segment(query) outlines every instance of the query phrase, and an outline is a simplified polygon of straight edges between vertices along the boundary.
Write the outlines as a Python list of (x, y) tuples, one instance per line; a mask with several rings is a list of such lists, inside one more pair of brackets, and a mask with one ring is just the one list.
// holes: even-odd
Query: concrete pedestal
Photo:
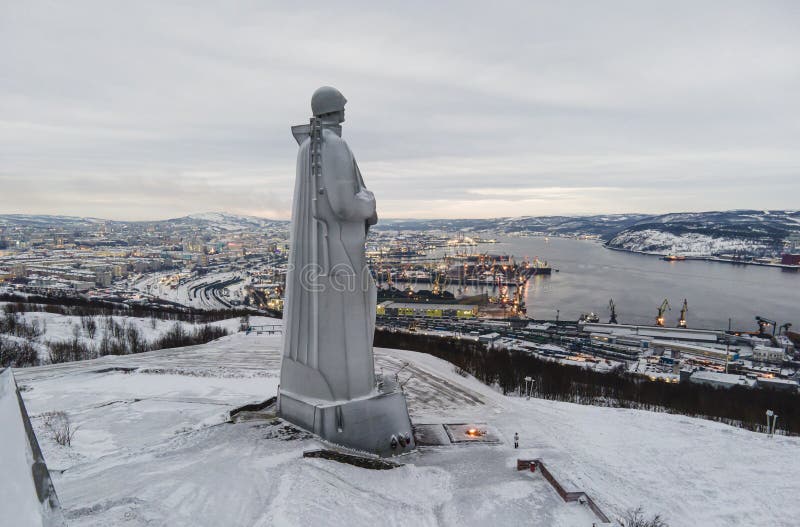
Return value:
[(328, 441), (352, 449), (374, 453), (386, 457), (401, 454), (415, 448), (414, 439), (405, 398), (401, 391), (378, 392), (367, 397), (341, 402), (330, 402), (310, 399), (278, 389), (278, 415), (284, 419), (315, 434)]

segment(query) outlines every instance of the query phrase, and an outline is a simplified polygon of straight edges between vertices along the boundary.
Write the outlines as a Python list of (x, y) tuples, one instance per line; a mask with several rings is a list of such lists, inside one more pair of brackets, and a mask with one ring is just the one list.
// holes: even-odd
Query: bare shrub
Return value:
[(0, 319), (0, 333), (4, 333), (27, 339), (35, 339), (43, 335), (44, 333), (38, 321), (34, 319), (31, 323), (27, 322), (23, 316), (19, 316), (15, 311), (6, 309), (3, 316)]
[(98, 355), (95, 350), (91, 345), (82, 343), (79, 339), (75, 338), (69, 341), (51, 341), (47, 343), (49, 350), (50, 363), (59, 363), (91, 359)]
[(68, 415), (62, 411), (53, 411), (42, 414), (44, 427), (49, 431), (53, 438), (59, 445), (66, 446), (70, 446), (78, 427), (72, 427)]
[(111, 354), (111, 340), (108, 334), (104, 332), (99, 344), (98, 353), (99, 356), (103, 356)]
[(621, 527), (668, 527), (668, 524), (661, 519), (660, 515), (656, 515), (649, 519), (645, 516), (641, 507), (635, 508), (637, 509), (627, 511), (624, 518), (620, 518), (619, 520)]
[(37, 351), (31, 343), (27, 341), (17, 341), (4, 338), (0, 335), (0, 368), (11, 367), (25, 367), (39, 364)]
[(141, 335), (139, 331), (133, 323), (125, 327), (125, 336), (128, 346), (128, 353), (134, 354), (148, 351), (148, 345), (146, 340)]
[(96, 333), (97, 327), (97, 322), (93, 316), (85, 316), (81, 316), (81, 325), (87, 334), (90, 339), (94, 339)]
[(50, 296), (42, 296), (29, 294), (23, 297), (16, 293), (0, 293), (0, 301), (9, 302), (2, 310), (9, 313), (16, 312), (43, 312), (73, 316), (87, 316), (110, 317), (108, 316), (151, 317), (164, 320), (182, 321), (192, 323), (203, 323), (214, 322), (240, 316), (249, 312), (245, 309), (227, 309), (200, 311), (182, 307), (159, 305), (130, 305), (102, 300), (54, 295)]
[(185, 329), (182, 324), (176, 323), (171, 329), (151, 344), (151, 349), (158, 349), (173, 348), (201, 344), (203, 344), (228, 335), (227, 330), (218, 326), (206, 324), (199, 327), (193, 331)]
[(105, 317), (105, 329), (108, 334), (109, 332), (111, 336), (116, 339), (120, 339), (124, 338), (125, 334), (125, 329), (123, 325), (117, 322), (111, 316)]

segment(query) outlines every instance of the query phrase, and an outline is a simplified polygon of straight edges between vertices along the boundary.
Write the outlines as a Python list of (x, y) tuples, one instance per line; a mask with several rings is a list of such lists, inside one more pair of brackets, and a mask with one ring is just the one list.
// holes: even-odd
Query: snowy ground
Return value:
[[(43, 312), (26, 312), (18, 314), (19, 318), (28, 324), (38, 327), (42, 334), (38, 337), (28, 339), (0, 333), (7, 339), (18, 340), (29, 340), (37, 350), (40, 361), (49, 362), (49, 352), (48, 343), (70, 341), (77, 337), (80, 343), (87, 346), (97, 346), (107, 332), (110, 336), (112, 331), (108, 324), (109, 318), (123, 327), (134, 327), (146, 343), (152, 343), (179, 324), (187, 332), (192, 332), (199, 328), (202, 324), (152, 318), (117, 316), (111, 317), (99, 316), (85, 317), (95, 319), (96, 331), (93, 337), (82, 324), (82, 317)], [(240, 330), (240, 317), (208, 323), (209, 325), (225, 328), (230, 334)], [(280, 324), (280, 320), (253, 315), (250, 319), (251, 325), (259, 325)], [(4, 303), (0, 302), (0, 309)]]
[[(502, 396), (474, 379), (459, 376), (450, 364), (427, 355), (397, 350), (376, 350), (376, 366), (390, 373), (409, 363), (399, 376), (405, 381), (413, 420), (418, 423), (482, 421), (497, 429), (503, 444), (428, 447), (401, 458), (402, 469), (371, 471), (324, 460), (301, 458), (304, 450), (320, 447), (317, 439), (289, 434), (281, 421), (224, 422), (230, 408), (275, 394), (278, 381), (280, 337), (239, 333), (205, 345), (15, 371), (68, 520), (73, 526), (106, 525), (494, 525), (591, 526), (597, 519), (580, 504), (564, 504), (539, 475), (515, 471), (515, 459), (541, 457), (558, 478), (589, 493), (611, 517), (641, 505), (648, 513), (661, 513), (671, 526), (796, 525), (800, 504), (796, 501), (800, 438), (773, 438), (702, 420), (641, 411), (591, 407)], [(47, 435), (38, 416), (52, 410), (65, 410), (78, 428), (72, 447), (60, 447)], [(522, 447), (515, 452), (508, 440), (519, 431)]]

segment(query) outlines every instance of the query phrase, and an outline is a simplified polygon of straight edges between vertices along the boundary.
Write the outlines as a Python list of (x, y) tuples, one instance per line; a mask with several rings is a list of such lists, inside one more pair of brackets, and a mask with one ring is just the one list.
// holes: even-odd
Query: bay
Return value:
[(562, 238), (526, 237), (503, 237), (495, 244), (481, 244), (477, 249), (484, 252), (547, 260), (553, 268), (553, 274), (532, 277), (525, 292), (528, 316), (537, 319), (556, 319), (557, 311), (561, 319), (575, 320), (583, 313), (594, 312), (606, 323), (609, 317), (608, 304), (612, 297), (616, 305), (618, 322), (630, 324), (654, 324), (660, 302), (667, 298), (671, 306), (665, 317), (667, 326), (676, 326), (683, 300), (688, 300), (688, 326), (696, 328), (726, 329), (730, 316), (734, 330), (757, 330), (756, 314), (777, 321), (779, 326), (788, 321), (800, 330), (800, 273), (776, 268), (698, 261), (665, 262), (656, 256), (610, 250), (603, 247), (599, 242)]

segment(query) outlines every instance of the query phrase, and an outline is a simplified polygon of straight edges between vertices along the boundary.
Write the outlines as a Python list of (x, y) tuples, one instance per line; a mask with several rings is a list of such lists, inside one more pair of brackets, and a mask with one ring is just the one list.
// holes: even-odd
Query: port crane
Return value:
[(663, 327), (664, 325), (664, 313), (668, 310), (672, 310), (666, 297), (658, 309), (658, 312), (656, 320), (656, 325)]
[(437, 296), (441, 294), (440, 276), (437, 273), (436, 276), (433, 282), (432, 293), (433, 295)]
[(618, 324), (617, 318), (616, 315), (616, 307), (614, 302), (613, 299), (610, 299), (608, 308), (609, 306), (610, 315), (609, 324)]
[(684, 299), (683, 305), (681, 309), (680, 316), (678, 323), (678, 328), (687, 328), (686, 314), (688, 311), (688, 304), (687, 299)]
[(755, 319), (758, 323), (759, 329), (758, 335), (762, 336), (766, 335), (766, 329), (770, 326), (772, 326), (772, 335), (774, 336), (777, 323), (773, 320), (768, 319), (760, 316), (756, 316)]
[(523, 297), (523, 287), (518, 285), (515, 289), (514, 296), (513, 308), (513, 312), (515, 316), (519, 316), (520, 314), (524, 314), (525, 311)]

